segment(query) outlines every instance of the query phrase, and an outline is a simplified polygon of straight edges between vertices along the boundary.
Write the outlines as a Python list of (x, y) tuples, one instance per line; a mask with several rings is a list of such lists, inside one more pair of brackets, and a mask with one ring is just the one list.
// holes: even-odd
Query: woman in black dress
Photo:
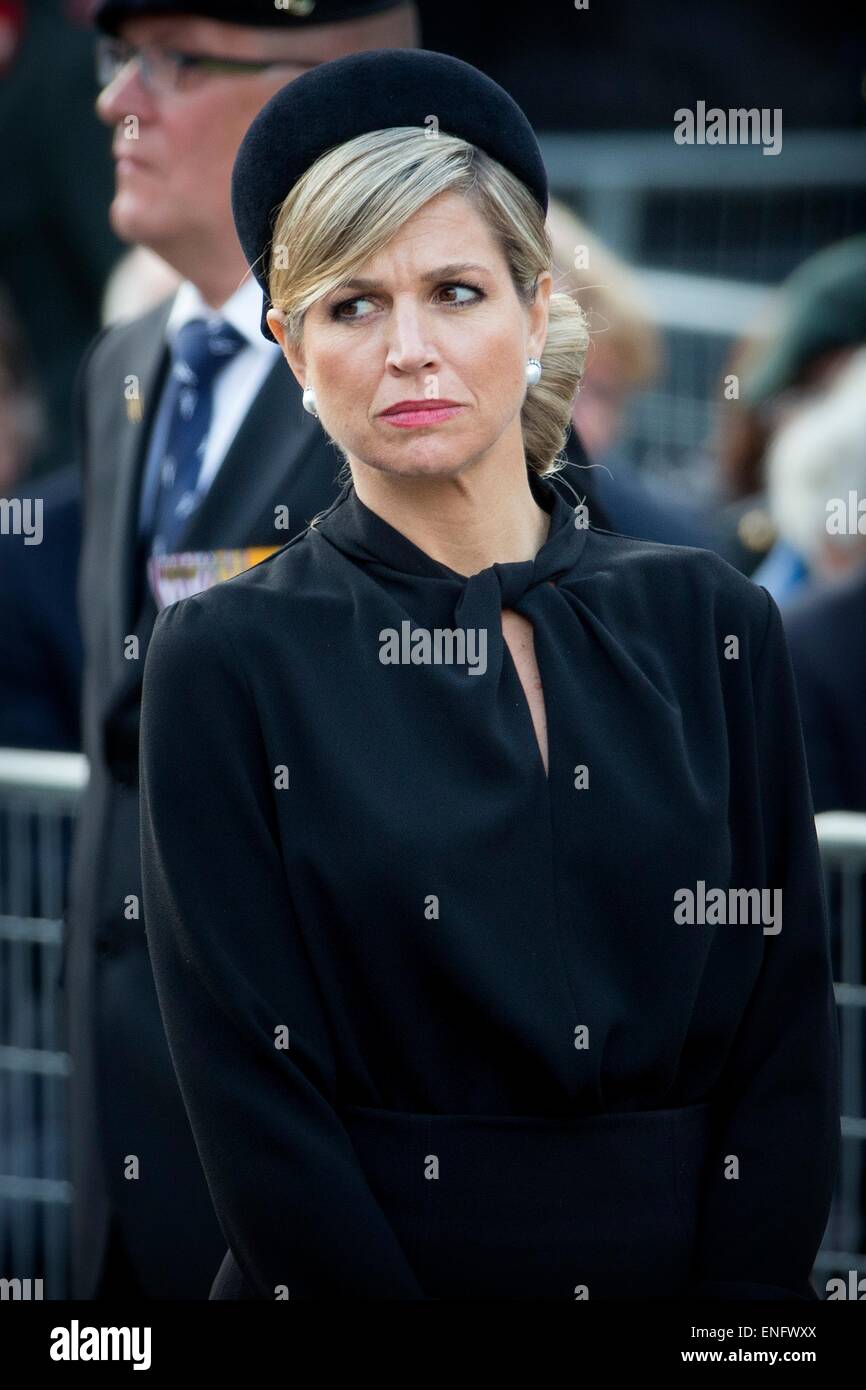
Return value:
[(144, 678), (141, 765), (143, 898), (156, 983), (182, 1092), (229, 1251), (211, 1293), (214, 1298), (816, 1298), (809, 1276), (829, 1210), (839, 1144), (838, 1043), (822, 885), (794, 688), (779, 612), (769, 595), (710, 552), (624, 538), (592, 526), (554, 479), (588, 340), (582, 314), (569, 297), (552, 293), (543, 163), (527, 120), (502, 89), (471, 67), (439, 53), (387, 50), (341, 58), (295, 80), (266, 105), (245, 139), (234, 171), (233, 202), (241, 244), (265, 293), (264, 321), (346, 464), (339, 498), (297, 538), (250, 571), (162, 610), (149, 648)]

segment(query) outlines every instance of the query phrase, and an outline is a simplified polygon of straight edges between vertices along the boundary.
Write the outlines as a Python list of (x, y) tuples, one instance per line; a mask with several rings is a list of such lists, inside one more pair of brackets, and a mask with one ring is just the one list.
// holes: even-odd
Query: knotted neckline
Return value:
[(537, 502), (552, 517), (548, 536), (532, 561), (498, 562), (468, 577), (435, 560), (361, 501), (351, 479), (313, 529), (347, 556), (385, 571), (445, 582), (454, 585), (455, 620), (463, 626), (473, 625), (475, 619), (486, 620), (492, 599), (499, 608), (519, 608), (522, 599), (544, 582), (556, 583), (558, 577), (572, 569), (581, 556), (587, 538), (587, 526), (576, 524), (576, 512), (555, 488), (532, 470), (528, 470), (529, 486)]

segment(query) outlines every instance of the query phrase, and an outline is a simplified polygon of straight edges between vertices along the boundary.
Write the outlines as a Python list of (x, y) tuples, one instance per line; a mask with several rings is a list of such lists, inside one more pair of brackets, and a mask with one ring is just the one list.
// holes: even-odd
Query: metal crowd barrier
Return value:
[[(555, 132), (541, 133), (539, 140), (552, 189), (559, 195), (580, 201), (585, 219), (604, 242), (631, 262), (641, 262), (650, 201), (660, 194), (676, 194), (687, 197), (746, 193), (757, 199), (797, 196), (804, 213), (822, 190), (838, 197), (862, 191), (866, 136), (862, 130), (799, 128), (784, 131), (784, 157), (763, 157), (754, 145), (678, 145), (673, 138), (673, 119), (669, 131)], [(671, 256), (680, 262), (684, 249), (697, 260), (703, 256), (720, 270), (716, 244), (676, 246), (666, 227)], [(803, 255), (809, 254), (808, 232), (798, 209), (789, 229)], [(768, 248), (785, 245), (777, 219), (766, 229)], [(814, 233), (824, 230), (813, 214)], [(857, 228), (852, 219), (850, 234)]]
[(0, 1279), (41, 1279), (49, 1297), (67, 1297), (70, 1193), (66, 1147), (66, 1084), (69, 1062), (58, 994), (69, 856), (77, 804), (87, 780), (87, 761), (80, 755), (0, 749)]
[(850, 1271), (866, 1272), (866, 1163), (863, 1156), (866, 1137), (866, 1107), (864, 1103), (864, 1010), (866, 1006), (866, 983), (863, 972), (864, 944), (864, 872), (866, 868), (866, 815), (828, 811), (816, 817), (829, 908), (834, 961), (835, 994), (838, 1012), (842, 1063), (841, 1089), (842, 1145), (833, 1210), (815, 1266), (816, 1273), (846, 1278)]
[[(66, 1147), (66, 1083), (69, 1061), (57, 987), (61, 958), (68, 864), (77, 806), (87, 780), (87, 762), (83, 756), (0, 749), (0, 1280), (42, 1279), (47, 1298), (68, 1298), (69, 1217), (71, 1197)], [(864, 1167), (863, 1043), (866, 994), (863, 979), (863, 875), (866, 868), (866, 816), (831, 813), (816, 817), (829, 900), (836, 877), (839, 909), (835, 926), (838, 974), (834, 965), (842, 1047), (843, 1151), (833, 1211), (815, 1267), (819, 1291), (828, 1276), (866, 1270), (863, 1231)]]

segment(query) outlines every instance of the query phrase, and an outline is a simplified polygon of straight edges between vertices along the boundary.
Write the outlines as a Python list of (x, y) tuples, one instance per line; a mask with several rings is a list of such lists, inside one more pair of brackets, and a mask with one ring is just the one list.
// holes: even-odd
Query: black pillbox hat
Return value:
[(463, 138), (497, 160), (525, 184), (546, 215), (548, 204), (547, 177), (539, 146), (529, 121), (514, 99), (495, 81), (471, 65), (452, 56), (424, 49), (381, 49), (356, 53), (319, 65), (285, 85), (264, 106), (250, 126), (239, 148), (232, 174), (232, 210), (241, 247), (264, 296), (261, 329), (265, 337), (274, 342), (265, 318), (271, 304), (268, 294), (269, 249), (276, 212), (295, 183), (324, 152), (364, 133), (396, 126), (428, 128), (427, 117), (435, 116), (440, 131)]

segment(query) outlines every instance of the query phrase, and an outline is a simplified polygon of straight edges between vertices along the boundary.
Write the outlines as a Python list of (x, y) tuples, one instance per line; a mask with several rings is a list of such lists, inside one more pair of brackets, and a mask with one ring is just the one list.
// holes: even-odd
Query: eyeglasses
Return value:
[(272, 67), (282, 66), (308, 70), (319, 63), (292, 59), (260, 61), (188, 53), (162, 48), (154, 44), (135, 46), (112, 36), (99, 36), (96, 41), (95, 56), (97, 80), (101, 89), (110, 85), (130, 62), (136, 62), (144, 86), (153, 94), (164, 95), (186, 90), (195, 83), (195, 75), (240, 75), (264, 71)]

